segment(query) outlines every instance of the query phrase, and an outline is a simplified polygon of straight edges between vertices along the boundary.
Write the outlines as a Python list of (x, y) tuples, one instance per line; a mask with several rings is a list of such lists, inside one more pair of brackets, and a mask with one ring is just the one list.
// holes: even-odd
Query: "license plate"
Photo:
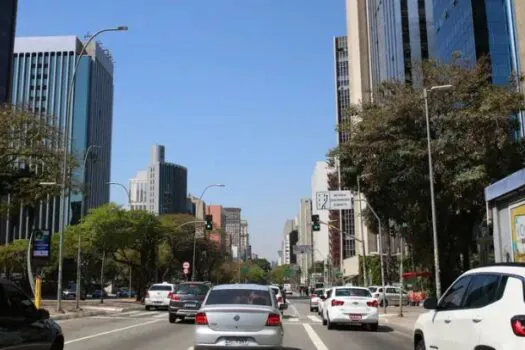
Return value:
[(353, 321), (360, 321), (362, 319), (362, 315), (358, 314), (349, 314), (350, 319)]
[(161, 301), (153, 301), (154, 304), (160, 304), (163, 302)]
[(240, 338), (242, 339), (226, 339), (225, 341), (225, 345), (228, 346), (247, 346), (248, 344), (248, 340), (244, 339)]
[(196, 307), (196, 304), (184, 304), (184, 307), (187, 308), (192, 308)]

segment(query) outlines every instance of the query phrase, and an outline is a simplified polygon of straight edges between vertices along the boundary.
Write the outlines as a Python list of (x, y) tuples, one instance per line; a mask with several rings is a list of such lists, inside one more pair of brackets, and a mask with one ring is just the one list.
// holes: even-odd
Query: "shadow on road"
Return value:
[[(334, 329), (339, 330), (343, 330), (356, 332), (360, 332), (373, 333), (367, 327), (355, 326), (334, 325)], [(394, 331), (394, 329), (390, 327), (382, 325), (380, 325), (376, 333), (389, 333)]]

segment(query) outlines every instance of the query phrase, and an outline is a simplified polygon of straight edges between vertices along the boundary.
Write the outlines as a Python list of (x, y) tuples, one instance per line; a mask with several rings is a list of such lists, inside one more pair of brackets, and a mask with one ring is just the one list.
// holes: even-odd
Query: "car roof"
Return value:
[(255, 290), (268, 291), (269, 287), (264, 285), (252, 284), (225, 284), (223, 285), (218, 285), (213, 287), (212, 289), (215, 290), (226, 290), (230, 289), (245, 290)]
[(157, 286), (174, 286), (174, 284), (164, 282), (162, 283), (156, 283), (151, 285), (150, 287)]
[(474, 268), (465, 272), (463, 275), (467, 275), (479, 273), (501, 273), (512, 274), (521, 276), (525, 276), (525, 263), (496, 263), (494, 264), (488, 265)]

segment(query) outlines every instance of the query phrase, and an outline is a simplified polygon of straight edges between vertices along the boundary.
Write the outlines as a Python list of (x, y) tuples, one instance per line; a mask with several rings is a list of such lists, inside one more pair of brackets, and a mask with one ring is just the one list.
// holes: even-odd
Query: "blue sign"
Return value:
[(49, 230), (34, 230), (32, 239), (33, 241), (33, 258), (44, 258), (46, 259), (50, 257), (50, 246), (51, 238)]

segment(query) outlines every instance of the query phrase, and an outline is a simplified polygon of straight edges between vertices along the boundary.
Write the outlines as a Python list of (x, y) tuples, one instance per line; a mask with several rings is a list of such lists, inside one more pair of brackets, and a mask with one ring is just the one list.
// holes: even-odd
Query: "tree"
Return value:
[(14, 273), (22, 273), (25, 277), (26, 267), (27, 267), (26, 260), (26, 255), (29, 241), (24, 239), (24, 240), (16, 240), (8, 245), (0, 246), (0, 269), (6, 271), (8, 276)]
[[(58, 194), (61, 189), (57, 186), (41, 186), (40, 182), (51, 182), (62, 183), (63, 155), (63, 136), (52, 117), (46, 116), (38, 116), (22, 108), (5, 105), (0, 105), (0, 198), (10, 194), (10, 203), (12, 208), (18, 208), (21, 204), (30, 209), (41, 200)], [(74, 156), (68, 160), (68, 172), (76, 166), (76, 161)], [(68, 181), (65, 186), (69, 187), (73, 185)], [(1, 208), (4, 214), (7, 208), (5, 206)]]
[[(442, 280), (444, 286), (448, 285), (460, 271), (469, 268), (469, 257), (475, 248), (473, 234), (484, 218), (485, 210), (483, 191), (487, 185), (523, 167), (525, 152), (524, 143), (514, 138), (518, 125), (513, 115), (525, 108), (523, 95), (517, 93), (512, 82), (507, 86), (495, 86), (490, 83), (490, 70), (487, 60), (482, 60), (472, 69), (468, 69), (455, 59), (451, 64), (445, 65), (434, 62), (426, 62), (421, 65), (421, 74), (424, 87), (452, 84), (452, 89), (431, 91), (428, 96), (429, 113), (431, 117), (431, 133)], [(343, 164), (342, 174), (345, 187), (355, 188), (357, 174), (361, 176), (361, 188), (368, 201), (381, 218), (387, 231), (386, 222), (395, 221), (394, 233), (402, 234), (414, 254), (414, 258), (424, 268), (430, 268), (433, 261), (426, 131), (424, 104), (421, 89), (398, 82), (385, 82), (380, 87), (373, 102), (353, 107), (347, 111), (352, 120), (345, 128), (351, 135), (350, 140), (331, 153), (331, 157), (338, 156)], [(377, 222), (368, 211), (368, 226), (377, 232)], [(406, 226), (406, 234), (395, 230), (401, 224)], [(464, 261), (464, 266), (458, 266), (458, 261)]]
[(251, 259), (252, 263), (258, 266), (266, 273), (270, 272), (272, 268), (271, 265), (271, 264), (267, 259), (261, 258), (257, 258), (259, 259)]

